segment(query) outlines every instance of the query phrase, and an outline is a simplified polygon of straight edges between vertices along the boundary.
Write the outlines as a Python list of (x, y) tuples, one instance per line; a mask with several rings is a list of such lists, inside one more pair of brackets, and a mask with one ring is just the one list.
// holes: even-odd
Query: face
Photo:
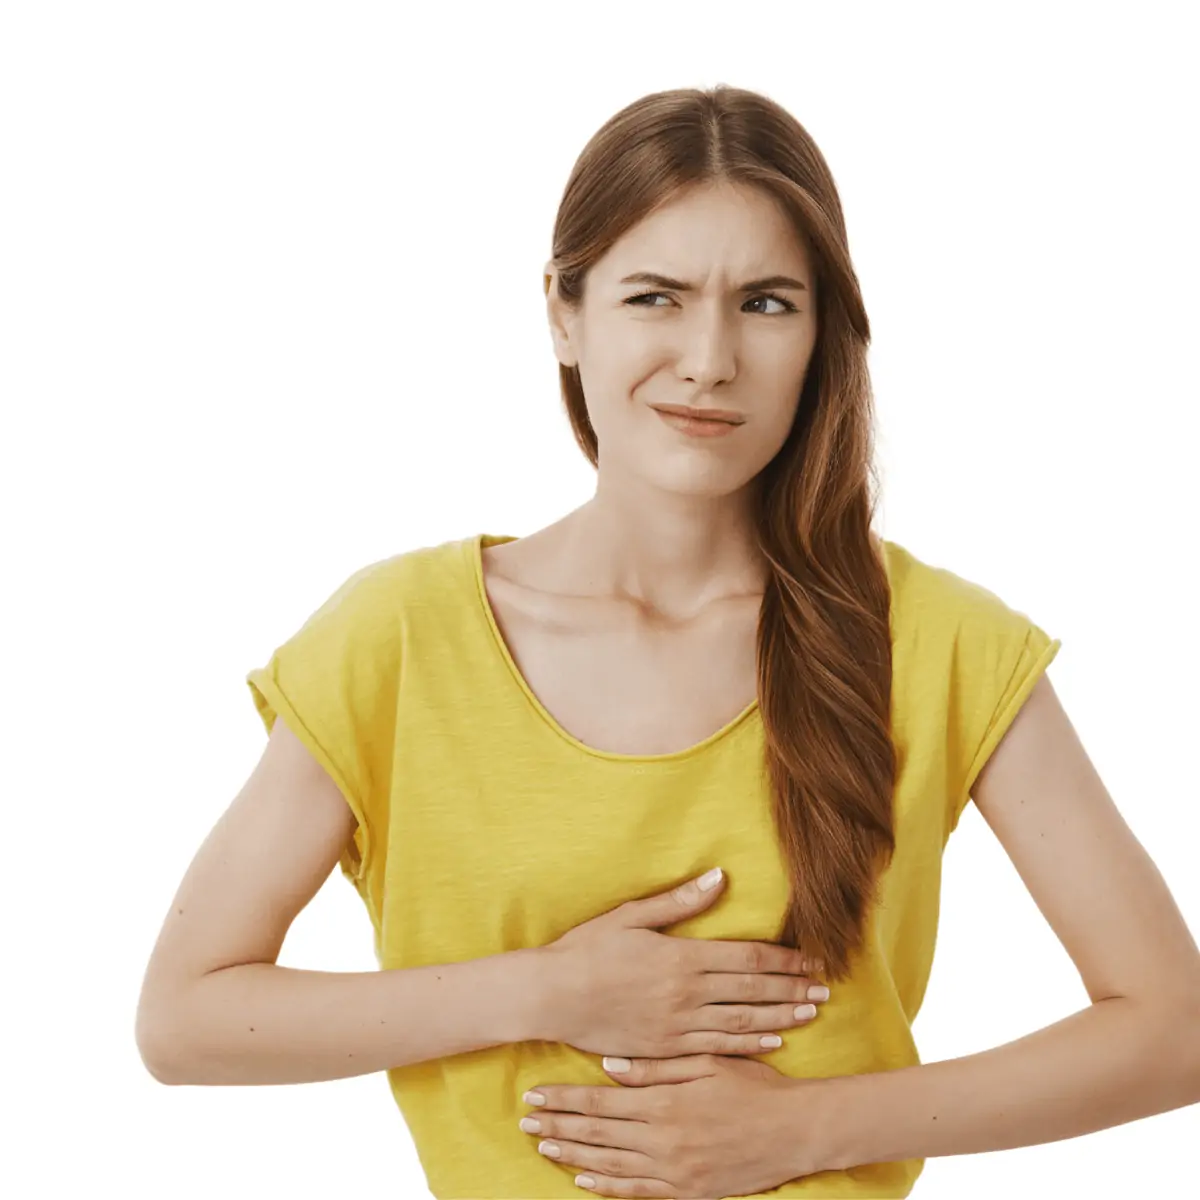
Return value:
[[(742, 490), (780, 450), (791, 428), (817, 334), (815, 284), (808, 252), (775, 198), (755, 188), (723, 183), (693, 188), (630, 229), (589, 271), (580, 308), (574, 312), (556, 298), (553, 268), (547, 263), (548, 312), (557, 356), (565, 366), (578, 366), (589, 415), (599, 441), (599, 470), (606, 478), (621, 475), (669, 492), (716, 497)], [(718, 436), (693, 436), (655, 409), (658, 404), (728, 411), (743, 419)], [(675, 282), (630, 280), (640, 273), (653, 273)], [(747, 284), (782, 275), (793, 282), (778, 281), (744, 290)]]

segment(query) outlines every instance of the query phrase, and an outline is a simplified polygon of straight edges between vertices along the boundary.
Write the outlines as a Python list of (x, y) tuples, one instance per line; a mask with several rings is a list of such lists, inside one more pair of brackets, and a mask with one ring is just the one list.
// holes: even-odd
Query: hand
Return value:
[[(797, 1122), (795, 1096), (799, 1090), (816, 1093), (823, 1081), (786, 1077), (764, 1063), (737, 1057), (700, 1055), (632, 1063), (628, 1073), (609, 1073), (627, 1088), (542, 1085), (525, 1094), (545, 1097), (528, 1115), (541, 1123), (538, 1147), (557, 1146), (561, 1153), (546, 1157), (594, 1180), (593, 1185), (576, 1184), (600, 1196), (625, 1197), (715, 1198), (754, 1194), (826, 1168), (820, 1164), (820, 1135)], [(821, 1106), (813, 1094), (814, 1113)]]
[(575, 927), (539, 951), (545, 968), (540, 1039), (568, 1044), (589, 1053), (665, 1059), (688, 1054), (755, 1055), (777, 1047), (762, 1044), (762, 1035), (805, 1025), (817, 1015), (813, 1003), (797, 1017), (795, 1007), (827, 999), (827, 990), (811, 998), (807, 994), (821, 963), (810, 964), (798, 950), (766, 942), (709, 940), (665, 935), (654, 930), (703, 913), (723, 893), (723, 876), (706, 892), (694, 880), (654, 897), (630, 901)]

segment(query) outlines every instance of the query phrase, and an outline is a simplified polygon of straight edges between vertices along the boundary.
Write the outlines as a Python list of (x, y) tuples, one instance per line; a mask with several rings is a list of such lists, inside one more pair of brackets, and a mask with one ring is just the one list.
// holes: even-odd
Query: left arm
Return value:
[[(801, 1154), (824, 1149), (819, 1170), (843, 1169), (867, 1163), (1002, 1150), (1075, 1137), (1200, 1102), (1200, 1010), (1176, 1012), (1127, 997), (1111, 997), (1014, 1042), (970, 1056), (890, 1071), (825, 1079), (818, 1090), (796, 1089), (791, 1128), (812, 1128), (812, 1145), (795, 1147)], [(807, 1158), (796, 1165), (803, 1171), (813, 1170)]]
[(967, 1057), (884, 1072), (797, 1083), (792, 1129), (810, 1127), (809, 1149), (827, 1153), (819, 1169), (838, 1169), (866, 1163), (999, 1150), (1066, 1139), (1200, 1102), (1200, 953), (1163, 878), (1116, 808), (1045, 675), (1041, 677), (981, 773), (971, 794), (1079, 971), (1092, 1006), (1016, 1041)]

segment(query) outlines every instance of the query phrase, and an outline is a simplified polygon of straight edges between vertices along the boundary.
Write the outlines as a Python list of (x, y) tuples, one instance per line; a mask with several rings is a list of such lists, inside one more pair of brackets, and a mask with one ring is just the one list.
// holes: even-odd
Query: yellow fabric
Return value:
[[(631, 898), (656, 894), (719, 865), (728, 873), (727, 891), (710, 910), (669, 929), (674, 936), (773, 941), (781, 927), (788, 888), (762, 769), (763, 730), (757, 702), (706, 740), (677, 754), (632, 756), (591, 750), (559, 726), (524, 682), (503, 640), (483, 588), (480, 547), (513, 538), (482, 534), (394, 555), (353, 574), (247, 681), (266, 729), (280, 714), (337, 782), (359, 823), (340, 865), (368, 908), (382, 969), (455, 962), (548, 943), (570, 928)], [(911, 1031), (930, 974), (938, 917), (942, 851), (983, 765), (1061, 644), (992, 593), (883, 539), (892, 594), (893, 728), (900, 768), (895, 800), (896, 854), (884, 877), (864, 953), (852, 978), (837, 985), (812, 1025), (783, 1033), (783, 1047), (757, 1056), (787, 1075), (809, 1078), (882, 1071), (920, 1063)], [(590, 1194), (573, 1183), (577, 1169), (547, 1160), (519, 1127), (524, 1091), (540, 1083), (619, 1085), (603, 1071), (599, 1057), (562, 1044), (537, 1041), (496, 1047), (391, 1069), (386, 1076), (410, 1131), (434, 1197), (558, 1197)], [(923, 1160), (866, 1165), (791, 1181), (762, 1196), (907, 1197)]]

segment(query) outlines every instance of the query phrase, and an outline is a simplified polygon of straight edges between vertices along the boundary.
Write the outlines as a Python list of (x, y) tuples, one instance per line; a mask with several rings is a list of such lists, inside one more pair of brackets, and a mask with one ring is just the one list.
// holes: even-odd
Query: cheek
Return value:
[(654, 380), (656, 368), (639, 361), (607, 355), (602, 363), (592, 364), (588, 372), (581, 376), (590, 417), (598, 433), (602, 425), (610, 425), (615, 430), (629, 427), (630, 421), (655, 416), (649, 405), (658, 394)]

